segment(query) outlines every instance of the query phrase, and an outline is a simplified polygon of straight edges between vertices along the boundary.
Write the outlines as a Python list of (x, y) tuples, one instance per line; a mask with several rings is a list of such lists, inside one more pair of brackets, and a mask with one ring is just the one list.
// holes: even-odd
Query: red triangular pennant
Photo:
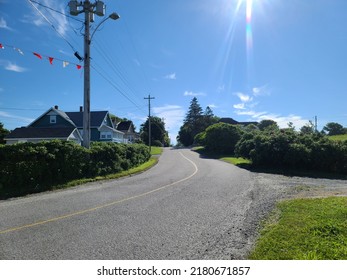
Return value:
[(80, 65), (76, 65), (76, 66), (78, 70), (82, 68), (82, 66)]
[(50, 63), (52, 66), (54, 58), (52, 57), (48, 57)]
[(39, 54), (34, 52), (33, 54), (39, 58), (40, 59), (42, 59), (42, 56)]

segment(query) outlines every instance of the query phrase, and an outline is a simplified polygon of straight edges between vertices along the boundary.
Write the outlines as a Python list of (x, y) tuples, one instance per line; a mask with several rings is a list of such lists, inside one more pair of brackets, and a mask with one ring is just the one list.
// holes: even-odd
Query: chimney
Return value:
[(57, 111), (59, 107), (58, 106), (58, 105), (55, 105), (54, 107)]
[(83, 106), (80, 106), (80, 112), (83, 112)]

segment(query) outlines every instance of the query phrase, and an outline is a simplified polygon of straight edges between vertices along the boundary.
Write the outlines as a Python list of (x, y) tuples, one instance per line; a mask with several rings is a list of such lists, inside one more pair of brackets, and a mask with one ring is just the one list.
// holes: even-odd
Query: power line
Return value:
[(132, 100), (124, 93), (122, 91), (119, 87), (112, 82), (112, 80), (107, 77), (92, 65), (90, 66), (103, 78), (115, 89), (124, 97), (130, 102), (134, 105), (141, 111), (143, 111), (143, 109), (137, 104)]
[(70, 18), (76, 21), (83, 23), (83, 21), (77, 18), (75, 18), (71, 16), (61, 12), (45, 5), (36, 1), (30, 0), (28, 1), (32, 2), (38, 4), (38, 5), (50, 10), (54, 11), (55, 12), (65, 16), (65, 17)]
[(27, 0), (32, 7), (45, 19), (57, 34), (71, 47), (74, 52), (76, 52), (76, 50), (70, 42), (59, 32), (51, 21), (32, 3), (32, 0)]
[(109, 53), (105, 51), (99, 46), (98, 42), (97, 44), (95, 50), (99, 53), (108, 65), (113, 70), (116, 75), (130, 91), (134, 97), (138, 98), (138, 96), (136, 96), (135, 90), (129, 81), (124, 73), (125, 72), (123, 68), (122, 70), (121, 68), (117, 61), (113, 62), (111, 58), (108, 54)]

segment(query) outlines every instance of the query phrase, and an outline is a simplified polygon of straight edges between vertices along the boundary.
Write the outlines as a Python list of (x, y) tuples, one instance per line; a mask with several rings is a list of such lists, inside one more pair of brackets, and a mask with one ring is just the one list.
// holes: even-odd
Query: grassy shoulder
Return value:
[(158, 147), (152, 146), (151, 149), (151, 153), (152, 157), (154, 155), (158, 155), (162, 154), (163, 150), (163, 149), (162, 147)]
[(240, 157), (221, 157), (220, 160), (233, 164), (237, 166), (243, 167), (250, 166), (252, 162), (248, 159), (247, 159)]
[(343, 141), (347, 140), (347, 134), (342, 134), (344, 135), (338, 135), (328, 136), (329, 139), (335, 141)]
[(134, 168), (128, 170), (113, 174), (106, 175), (104, 176), (100, 176), (93, 178), (75, 180), (67, 183), (66, 184), (57, 186), (52, 189), (62, 189), (71, 187), (91, 182), (101, 181), (104, 180), (108, 180), (117, 179), (122, 177), (129, 176), (146, 171), (147, 170), (154, 166), (158, 162), (158, 158), (154, 157), (151, 157), (150, 160)]
[(206, 150), (203, 146), (200, 146), (192, 148), (192, 150), (198, 153), (202, 156), (221, 160), (232, 164), (241, 167), (250, 167), (252, 163), (251, 160), (239, 157), (235, 157), (231, 155), (219, 154), (214, 153)]
[(278, 203), (277, 207), (264, 224), (264, 225), (254, 249), (249, 256), (250, 259), (267, 260), (346, 260), (347, 258), (347, 197), (329, 197), (327, 198), (303, 199), (288, 200)]

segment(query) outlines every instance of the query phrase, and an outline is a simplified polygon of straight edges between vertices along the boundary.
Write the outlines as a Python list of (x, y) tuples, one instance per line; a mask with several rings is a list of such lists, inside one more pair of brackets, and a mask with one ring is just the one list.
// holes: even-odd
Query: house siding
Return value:
[(56, 123), (50, 123), (50, 118), (52, 114), (50, 115), (46, 115), (39, 119), (30, 126), (33, 127), (49, 127), (53, 126), (70, 127), (74, 127), (74, 126), (59, 115), (55, 115), (56, 117)]
[(100, 133), (97, 128), (91, 128), (91, 137), (90, 135), (91, 141), (100, 141)]

